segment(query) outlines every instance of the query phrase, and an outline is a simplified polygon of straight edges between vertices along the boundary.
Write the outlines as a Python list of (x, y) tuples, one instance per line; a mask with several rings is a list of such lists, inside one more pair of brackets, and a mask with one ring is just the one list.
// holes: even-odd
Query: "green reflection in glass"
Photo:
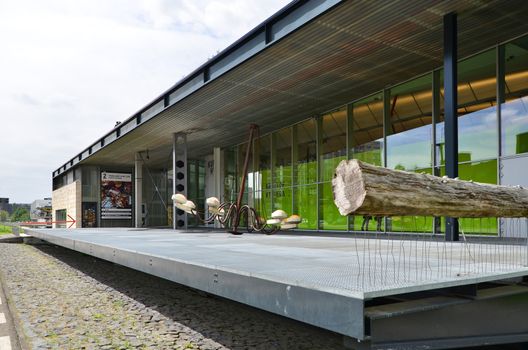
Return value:
[[(415, 216), (396, 216), (389, 218), (388, 217), (387, 230), (391, 232), (405, 232), (428, 233), (433, 233), (433, 217)], [(432, 174), (432, 168), (428, 167), (426, 168), (417, 169), (413, 172), (427, 174)]]
[[(247, 143), (237, 146), (237, 187), (235, 190), (235, 199), (236, 201), (242, 180), (243, 172), (244, 168), (244, 164), (246, 153), (247, 148)], [(252, 162), (249, 162), (247, 172), (248, 176), (246, 180), (245, 186), (244, 195), (242, 199), (242, 203), (253, 205), (247, 201), (250, 199), (249, 191), (254, 188), (254, 184), (248, 180), (254, 179), (254, 175), (248, 175), (252, 173)]]
[(320, 187), (320, 210), (321, 208), (320, 228), (326, 230), (347, 230), (348, 222), (347, 217), (340, 214), (334, 202), (332, 186), (331, 182), (326, 182), (319, 185)]
[(288, 215), (292, 215), (292, 191), (291, 187), (287, 188), (273, 189), (273, 211), (280, 209), (284, 210)]
[(350, 216), (350, 230), (355, 231), (364, 231), (383, 232), (385, 225), (385, 221), (383, 217), (361, 216)]
[[(490, 160), (487, 161), (459, 164), (459, 178), (463, 180), (471, 180), (475, 182), (494, 184), (497, 184), (497, 160)], [(465, 233), (472, 234), (497, 235), (498, 231), (497, 218), (463, 218), (459, 220), (460, 229)], [(439, 167), (440, 176), (445, 176), (445, 167)]]
[(292, 143), (291, 136), (292, 138), (291, 128), (285, 128), (273, 133), (273, 151), (274, 167), (273, 171), (274, 175), (273, 179), (275, 188), (289, 187), (292, 183), (292, 167), (291, 169), (292, 159), (291, 157), (292, 153), (291, 147)]
[(302, 229), (317, 229), (317, 185), (309, 185), (305, 186), (299, 186), (294, 188), (295, 198), (295, 209), (293, 213), (301, 216), (302, 220), (298, 227)]
[(346, 148), (346, 117), (347, 119), (346, 109), (342, 108), (334, 112), (324, 115), (322, 118), (321, 163), (321, 182), (330, 181), (333, 177), (336, 168), (340, 161), (345, 160), (347, 155)]
[(352, 111), (352, 141), (353, 145), (351, 151), (352, 158), (376, 165), (383, 166), (383, 100), (381, 94), (376, 94), (353, 104)]
[(387, 230), (393, 232), (402, 232), (425, 233), (432, 233), (433, 227), (433, 217), (413, 216), (401, 216), (397, 217), (393, 217), (389, 218), (387, 226)]
[(317, 179), (317, 148), (316, 127), (314, 118), (308, 120), (294, 126), (294, 133), (296, 141), (294, 152), (295, 176), (295, 184), (300, 185), (316, 183)]

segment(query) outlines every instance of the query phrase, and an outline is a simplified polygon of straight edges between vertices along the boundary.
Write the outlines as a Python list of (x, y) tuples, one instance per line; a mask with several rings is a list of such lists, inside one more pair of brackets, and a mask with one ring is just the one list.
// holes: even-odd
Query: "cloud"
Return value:
[(12, 201), (28, 202), (51, 193), (51, 172), (114, 126), (115, 121), (126, 119), (184, 76), (285, 5), (288, 1), (280, 0), (263, 1), (259, 0), (209, 1), (127, 0), (46, 0), (13, 0), (0, 2), (0, 40), (3, 49), (0, 58), (0, 136), (0, 197), (10, 197)]

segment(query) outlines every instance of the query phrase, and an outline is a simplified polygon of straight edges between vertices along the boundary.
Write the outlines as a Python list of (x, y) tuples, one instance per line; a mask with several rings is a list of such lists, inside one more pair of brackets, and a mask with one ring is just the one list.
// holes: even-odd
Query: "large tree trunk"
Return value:
[(336, 173), (333, 181), (334, 201), (342, 215), (403, 216), (496, 217), (528, 217), (528, 190), (518, 187), (507, 187), (438, 177), (426, 174), (421, 174), (388, 169), (367, 164), (357, 160), (341, 161), (336, 169)]

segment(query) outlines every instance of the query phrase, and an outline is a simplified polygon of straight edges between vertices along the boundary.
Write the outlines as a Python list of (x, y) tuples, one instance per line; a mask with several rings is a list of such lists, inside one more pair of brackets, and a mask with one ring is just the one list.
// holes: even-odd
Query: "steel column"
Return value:
[(322, 183), (321, 185), (322, 177), (321, 173), (322, 171), (322, 160), (323, 162), (322, 153), (323, 134), (322, 125), (322, 116), (320, 115), (314, 119), (315, 123), (316, 133), (316, 147), (317, 169), (316, 173), (317, 191), (317, 196), (316, 200), (317, 204), (317, 230), (322, 230), (321, 224), (323, 219), (323, 214), (321, 202), (322, 196)]
[[(177, 133), (173, 135), (173, 193), (180, 193), (186, 196), (188, 192), (187, 169), (187, 154), (186, 135), (184, 134)], [(173, 212), (173, 229), (187, 229), (187, 214), (182, 210), (174, 207)]]
[(143, 161), (140, 153), (138, 152), (135, 156), (135, 190), (134, 188), (135, 196), (135, 227), (139, 228), (143, 226), (142, 205), (143, 200), (142, 199), (142, 187), (143, 175), (142, 177), (143, 171)]
[[(387, 155), (388, 155), (387, 148), (387, 139), (392, 133), (391, 109), (390, 90), (384, 88), (382, 97), (383, 101), (383, 153), (382, 166), (387, 168), (388, 164)], [(392, 225), (391, 218), (385, 216), (383, 220), (384, 226), (384, 232), (386, 233), (392, 230)], [(368, 224), (367, 229), (368, 231)]]
[[(440, 167), (442, 164), (439, 158), (438, 160), (437, 147), (442, 145), (438, 144), (437, 131), (437, 124), (441, 122), (440, 117), (441, 113), (440, 102), (440, 86), (441, 82), (439, 70), (434, 70), (432, 74), (432, 144), (431, 150), (432, 168), (432, 174), (436, 176), (440, 176)], [(433, 217), (433, 234), (441, 233), (441, 217)]]
[[(445, 159), (446, 175), (451, 178), (458, 178), (458, 145), (457, 84), (457, 17), (456, 13), (450, 13), (445, 15), (443, 20), (444, 26), (444, 104), (445, 126)], [(446, 220), (446, 240), (451, 241), (459, 241), (459, 227), (457, 219), (448, 217)]]
[[(354, 144), (353, 135), (354, 131), (353, 124), (353, 104), (346, 104), (346, 111), (347, 114), (346, 119), (346, 159), (349, 160), (353, 158), (353, 150)], [(347, 230), (350, 231), (354, 229), (354, 216), (348, 215), (347, 218)]]

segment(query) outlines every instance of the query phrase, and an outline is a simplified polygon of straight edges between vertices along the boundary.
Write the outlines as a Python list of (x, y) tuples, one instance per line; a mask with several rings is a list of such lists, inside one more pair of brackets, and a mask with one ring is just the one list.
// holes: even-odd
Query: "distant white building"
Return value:
[(31, 203), (30, 212), (30, 217), (32, 221), (51, 221), (52, 215), (52, 202), (51, 198), (46, 198), (42, 199), (37, 199)]

